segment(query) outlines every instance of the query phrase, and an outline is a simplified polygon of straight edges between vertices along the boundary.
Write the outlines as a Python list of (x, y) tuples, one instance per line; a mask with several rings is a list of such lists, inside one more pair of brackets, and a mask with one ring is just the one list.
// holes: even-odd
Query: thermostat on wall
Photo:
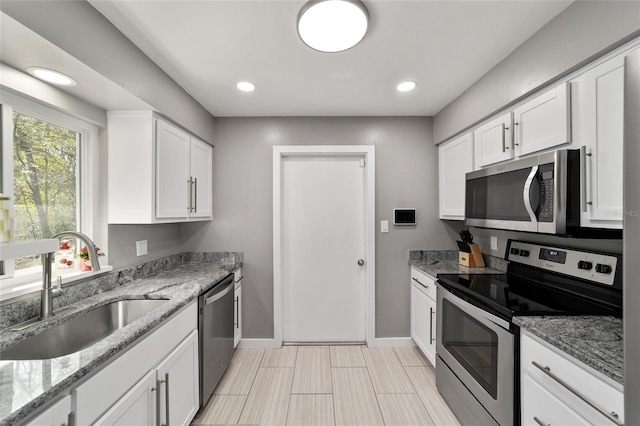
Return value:
[(394, 209), (394, 225), (416, 225), (416, 209), (410, 209), (404, 208), (406, 209)]

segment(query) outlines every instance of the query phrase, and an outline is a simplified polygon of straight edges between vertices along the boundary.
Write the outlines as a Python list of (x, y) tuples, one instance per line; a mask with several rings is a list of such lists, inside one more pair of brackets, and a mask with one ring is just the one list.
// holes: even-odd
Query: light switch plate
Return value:
[(381, 221), (381, 231), (382, 233), (386, 233), (389, 232), (389, 222), (385, 220), (383, 221)]
[(490, 239), (491, 250), (493, 251), (497, 251), (498, 249), (498, 240), (496, 236), (491, 236)]
[(147, 255), (148, 253), (148, 249), (147, 240), (143, 240), (139, 241), (136, 241), (136, 255), (139, 256)]

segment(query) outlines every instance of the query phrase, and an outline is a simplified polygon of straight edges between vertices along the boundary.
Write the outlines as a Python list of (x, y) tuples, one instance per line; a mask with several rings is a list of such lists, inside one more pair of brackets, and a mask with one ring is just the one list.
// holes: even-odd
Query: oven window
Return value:
[(524, 203), (523, 196), (523, 190), (526, 181), (531, 171), (531, 167), (500, 174), (473, 179), (466, 182), (466, 193), (465, 214), (467, 218), (495, 220), (523, 221), (527, 222), (531, 220)]
[(497, 400), (498, 360), (498, 337), (496, 333), (456, 306), (445, 299), (442, 307), (443, 311), (442, 342), (444, 347), (493, 398)]

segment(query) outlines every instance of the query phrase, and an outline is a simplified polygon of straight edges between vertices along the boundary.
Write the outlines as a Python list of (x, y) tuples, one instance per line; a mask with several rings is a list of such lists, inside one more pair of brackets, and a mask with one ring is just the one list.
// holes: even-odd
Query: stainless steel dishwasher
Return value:
[(199, 311), (199, 353), (200, 375), (200, 407), (206, 404), (231, 361), (234, 351), (234, 285), (233, 274), (230, 274), (205, 293), (201, 294), (198, 301)]

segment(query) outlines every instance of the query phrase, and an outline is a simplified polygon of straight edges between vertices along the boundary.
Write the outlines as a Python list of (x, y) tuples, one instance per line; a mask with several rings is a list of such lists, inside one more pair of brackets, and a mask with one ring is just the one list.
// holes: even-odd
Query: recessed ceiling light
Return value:
[(397, 90), (401, 92), (407, 92), (412, 90), (416, 88), (417, 84), (416, 82), (412, 81), (404, 81), (397, 85)]
[(238, 89), (245, 92), (250, 92), (255, 91), (256, 87), (253, 83), (244, 81), (241, 81), (236, 84), (237, 89)]
[(39, 79), (53, 84), (67, 86), (74, 86), (78, 83), (72, 78), (68, 76), (57, 71), (39, 67), (27, 67), (27, 72)]
[(340, 52), (351, 48), (359, 43), (365, 36), (368, 26), (368, 12), (364, 4), (358, 0), (310, 0), (304, 5), (299, 14), (297, 23), (298, 33), (303, 42), (313, 49), (324, 52)]

